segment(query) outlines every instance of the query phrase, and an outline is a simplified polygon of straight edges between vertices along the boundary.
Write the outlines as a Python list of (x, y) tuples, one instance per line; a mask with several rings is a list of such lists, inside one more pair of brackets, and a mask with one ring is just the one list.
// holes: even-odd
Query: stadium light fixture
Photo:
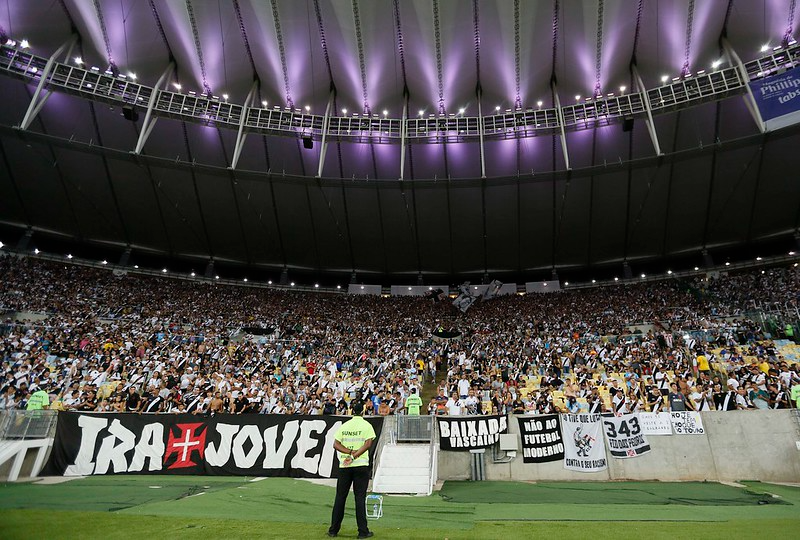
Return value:
[(65, 256), (69, 259), (72, 259), (73, 257), (73, 255), (71, 254), (67, 254), (67, 256)]
[[(190, 276), (193, 277), (195, 277), (196, 276), (195, 272), (191, 272)], [(167, 270), (166, 268), (162, 270), (162, 272), (166, 272)]]
[(569, 282), (565, 282), (564, 285), (567, 286), (569, 285)]
[(459, 114), (463, 114), (465, 113), (465, 109), (466, 108), (462, 107), (460, 108), (459, 109)]
[(626, 91), (627, 87), (625, 85), (621, 85), (619, 88), (619, 90), (622, 94), (623, 93)]
[(498, 104), (495, 108), (496, 111), (499, 112), (501, 108), (500, 104), (499, 106)]
[(756, 257), (756, 261), (761, 261), (762, 259), (762, 257), (758, 256)]
[(174, 88), (175, 88), (180, 91), (182, 89), (182, 85), (180, 83), (174, 82), (176, 83), (173, 83)]
[(794, 256), (795, 254), (795, 252), (793, 251), (791, 251), (787, 254), (790, 256)]
[(762, 53), (767, 52), (770, 48), (771, 47), (767, 44), (765, 44), (761, 46), (760, 51)]
[[(34, 254), (38, 255), (40, 252), (41, 251), (37, 248), (34, 249)], [(2, 247), (2, 243), (0, 243), (0, 247)]]
[(619, 278), (615, 276), (614, 279), (615, 282), (620, 280), (619, 279)]
[(593, 284), (597, 282), (595, 281), (597, 280), (593, 279), (591, 281)]
[(217, 275), (215, 277), (216, 280), (220, 279), (220, 277), (221, 276)]
[(83, 65), (84, 62), (83, 61), (82, 57), (79, 56), (74, 58), (74, 63), (77, 65)]
[(418, 112), (418, 114), (421, 118), (424, 114), (424, 110), (420, 109)]
[(290, 284), (293, 288), (295, 286), (295, 282), (291, 282)]
[(695, 266), (694, 269), (696, 271), (700, 270), (699, 269), (699, 267)]
[(140, 267), (138, 265), (134, 265), (134, 268), (137, 269)]
[(0, 249), (2, 249), (3, 248), (5, 244), (1, 241), (0, 242)]
[(578, 101), (582, 98), (581, 97), (580, 95), (575, 95), (575, 100)]
[(722, 61), (718, 59), (714, 61), (713, 61), (711, 65), (713, 69), (716, 69), (721, 65)]
[(730, 266), (730, 262), (726, 261), (725, 264), (725, 266)]
[(641, 277), (643, 280), (646, 276), (646, 274), (644, 273), (643, 274), (642, 272)]
[(262, 101), (262, 107), (265, 108), (268, 106), (268, 102), (266, 101)]
[(131, 72), (129, 72), (127, 76), (132, 80), (134, 80), (134, 82), (137, 78), (136, 74)]
[(385, 109), (382, 111), (384, 116), (385, 118), (388, 114), (388, 110)]
[(30, 46), (29, 41), (26, 39), (22, 39), (20, 43), (20, 47), (23, 49), (29, 48)]
[(315, 283), (314, 287), (317, 288), (319, 288), (319, 284), (317, 283)]
[(268, 285), (272, 285), (272, 280), (269, 280), (268, 283)]
[(337, 289), (341, 289), (341, 285), (337, 285), (336, 287)]
[(227, 93), (223, 93), (225, 94), (222, 94), (223, 99), (226, 101), (229, 99), (229, 95)]
[(244, 283), (248, 282), (248, 280), (245, 276), (245, 278), (243, 278), (243, 282), (246, 282)]
[(661, 78), (661, 82), (664, 83), (664, 84), (668, 82), (669, 78), (669, 76), (667, 75), (662, 75)]
[(346, 115), (348, 111), (346, 108), (342, 108), (341, 111), (343, 115)]
[(668, 270), (667, 273), (669, 275), (670, 275), (674, 272), (672, 270)]
[(108, 261), (106, 260), (104, 260), (102, 261), (101, 262), (102, 265), (107, 265), (108, 263)]
[[(411, 291), (412, 289), (412, 287), (408, 287), (408, 290)], [(476, 288), (477, 290), (477, 287)]]
[(542, 107), (543, 103), (542, 99), (537, 101), (537, 106), (540, 107)]
[(362, 291), (364, 288), (363, 284), (360, 288)]

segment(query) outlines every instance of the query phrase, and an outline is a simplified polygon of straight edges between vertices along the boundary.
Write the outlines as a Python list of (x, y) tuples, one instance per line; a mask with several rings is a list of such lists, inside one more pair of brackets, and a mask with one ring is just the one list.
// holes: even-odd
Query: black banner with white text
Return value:
[[(349, 418), (328, 416), (240, 415), (220, 414), (209, 418), (187, 414), (156, 415), (60, 412), (52, 452), (42, 474), (72, 476), (130, 473), (147, 474), (278, 476), (325, 478), (336, 476), (338, 462), (333, 444), (336, 431)], [(366, 418), (373, 426), (377, 440), (380, 436), (383, 417)]]
[(508, 417), (504, 415), (494, 415), (496, 416), (446, 417), (437, 417), (439, 430), (440, 450), (468, 450), (488, 447), (498, 442), (500, 433), (506, 433), (508, 429)]
[(559, 414), (539, 415), (533, 417), (521, 416), (517, 417), (519, 424), (520, 434), (522, 445), (524, 463), (539, 463), (562, 460), (564, 456), (564, 445), (561, 432)]

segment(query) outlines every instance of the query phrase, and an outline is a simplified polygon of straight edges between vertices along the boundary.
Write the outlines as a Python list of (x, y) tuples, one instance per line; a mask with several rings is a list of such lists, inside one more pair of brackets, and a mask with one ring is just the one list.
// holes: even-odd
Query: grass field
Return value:
[[(553, 535), (566, 538), (793, 538), (800, 537), (800, 488), (747, 481), (742, 488), (712, 483), (662, 483), (654, 482), (584, 483), (446, 482), (441, 491), (429, 497), (384, 497), (384, 517), (369, 524), (378, 539), (509, 539)], [(325, 537), (334, 491), (332, 487), (286, 478), (257, 479), (224, 477), (110, 476), (85, 478), (52, 485), (34, 484), (5, 484), (0, 487), (0, 538), (195, 538), (243, 538), (308, 539)], [(357, 535), (351, 500), (340, 537), (353, 538)]]

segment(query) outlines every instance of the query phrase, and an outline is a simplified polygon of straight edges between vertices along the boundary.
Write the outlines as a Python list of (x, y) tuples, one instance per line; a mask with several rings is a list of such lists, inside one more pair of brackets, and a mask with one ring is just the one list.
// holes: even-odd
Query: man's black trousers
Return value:
[(332, 512), (331, 524), (329, 529), (330, 533), (338, 533), (344, 517), (346, 501), (352, 484), (355, 500), (355, 511), (359, 535), (365, 535), (369, 532), (366, 514), (366, 497), (370, 474), (370, 466), (361, 466), (357, 467), (339, 467), (335, 501)]

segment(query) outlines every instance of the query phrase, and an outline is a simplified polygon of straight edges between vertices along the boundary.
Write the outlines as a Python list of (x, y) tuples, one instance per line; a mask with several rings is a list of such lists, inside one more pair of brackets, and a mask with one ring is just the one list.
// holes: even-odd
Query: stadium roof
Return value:
[[(400, 283), (422, 273), (427, 281), (466, 275), (531, 275), (535, 272), (649, 260), (667, 261), (684, 254), (789, 236), (797, 232), (800, 209), (798, 130), (792, 127), (763, 134), (745, 103), (746, 77), (763, 77), (763, 66), (797, 61), (794, 1), (600, 0), (596, 1), (316, 0), (116, 0), (2, 1), (0, 28), (6, 37), (0, 81), (0, 225), (33, 228), (37, 237), (55, 234), (77, 241), (175, 257), (238, 263), (254, 267), (370, 275)], [(52, 73), (64, 76), (37, 115), (25, 115), (48, 58), (58, 52)], [(159, 97), (154, 123), (150, 137), (141, 137), (150, 95)]]

